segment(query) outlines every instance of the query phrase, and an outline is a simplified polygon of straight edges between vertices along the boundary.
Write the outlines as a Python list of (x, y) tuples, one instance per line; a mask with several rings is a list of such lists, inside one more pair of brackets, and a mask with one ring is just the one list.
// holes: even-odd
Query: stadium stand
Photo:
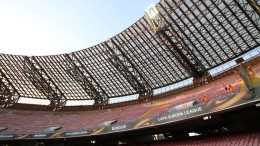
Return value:
[[(40, 132), (47, 128), (51, 126), (62, 126), (62, 129), (59, 131), (66, 131), (79, 129), (90, 128), (96, 126), (102, 122), (112, 120), (117, 120), (117, 123), (121, 123), (133, 121), (140, 119), (147, 118), (155, 117), (168, 112), (171, 107), (193, 100), (198, 100), (198, 104), (203, 103), (202, 98), (206, 94), (210, 100), (214, 100), (227, 97), (231, 94), (223, 88), (223, 83), (230, 84), (234, 85), (237, 93), (241, 90), (241, 81), (238, 75), (231, 74), (231, 75), (224, 77), (223, 78), (193, 89), (185, 91), (180, 95), (171, 96), (166, 99), (157, 100), (140, 104), (117, 108), (87, 111), (67, 112), (33, 111), (20, 110), (8, 109), (0, 108), (2, 115), (0, 118), (1, 122), (0, 123), (1, 126), (8, 126), (8, 129), (1, 132), (0, 133), (17, 132)], [(257, 69), (258, 64), (254, 66)]]
[(227, 134), (217, 135), (213, 135), (208, 137), (198, 138), (192, 138), (181, 140), (165, 142), (158, 142), (157, 144), (153, 144), (149, 146), (186, 146), (190, 145), (195, 146), (199, 146), (203, 145), (208, 146), (222, 145), (229, 146), (246, 146), (244, 145), (251, 146), (258, 146), (260, 145), (259, 138), (259, 132), (241, 132), (243, 133)]
[[(255, 0), (210, 0), (206, 1), (194, 0), (162, 0), (155, 6), (149, 7), (142, 18), (122, 32), (104, 42), (86, 49), (66, 54), (43, 56), (27, 56), (0, 54), (0, 128), (0, 146), (15, 146), (21, 142), (20, 146), (72, 146), (76, 145), (103, 146), (113, 146), (131, 144), (135, 146), (204, 145), (259, 145), (259, 104), (260, 81), (259, 20), (260, 12)], [(246, 68), (249, 64), (255, 73), (256, 77), (249, 77)], [(188, 138), (188, 132), (196, 131), (202, 135)], [(44, 102), (39, 105), (37, 103), (29, 104), (20, 99)], [(223, 85), (234, 87), (234, 93), (225, 90)], [(202, 99), (205, 95), (210, 99), (206, 104)], [(119, 100), (129, 96), (135, 96), (134, 99)], [(67, 104), (80, 101), (79, 105), (73, 105)], [(114, 124), (106, 126), (101, 124), (110, 122)], [(151, 139), (159, 135), (163, 139)], [(181, 85), (179, 84), (188, 80), (192, 81)], [(109, 102), (114, 99), (119, 101)], [(174, 84), (179, 86), (173, 88)]]
[(210, 83), (197, 88), (193, 89), (192, 90), (183, 92), (182, 95), (178, 95), (177, 97), (172, 97), (172, 99), (170, 99), (163, 101), (159, 102), (157, 106), (157, 109), (152, 112), (151, 113), (149, 116), (147, 114), (147, 117), (149, 117), (157, 116), (165, 112), (166, 112), (173, 106), (190, 101), (195, 99), (198, 103), (202, 103), (203, 102), (202, 99), (204, 95), (207, 95), (208, 96), (210, 100), (214, 100), (226, 97), (232, 94), (226, 91), (225, 91), (222, 84), (225, 83), (231, 84), (235, 86), (236, 92), (239, 92), (240, 90), (240, 77), (236, 75), (231, 75), (229, 76), (224, 78)]

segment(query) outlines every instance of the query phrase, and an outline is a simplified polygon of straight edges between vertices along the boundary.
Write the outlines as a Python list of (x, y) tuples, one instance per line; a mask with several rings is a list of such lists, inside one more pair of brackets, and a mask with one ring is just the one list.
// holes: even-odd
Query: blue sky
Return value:
[(144, 15), (145, 10), (151, 3), (155, 4), (159, 2), (159, 0), (0, 0), (0, 53), (23, 55), (47, 55), (67, 53), (83, 49), (102, 42), (119, 33), (131, 25)]

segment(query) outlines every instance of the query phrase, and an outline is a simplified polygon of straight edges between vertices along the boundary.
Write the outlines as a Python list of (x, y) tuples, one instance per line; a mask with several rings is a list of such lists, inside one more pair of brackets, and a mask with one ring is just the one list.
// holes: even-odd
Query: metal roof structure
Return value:
[(166, 86), (186, 79), (192, 77), (199, 78), (207, 74), (207, 71), (227, 62), (259, 46), (260, 38), (260, 10), (258, 4), (253, 0), (161, 0), (156, 6), (157, 16), (152, 19), (147, 13), (134, 24), (122, 32), (106, 41), (89, 48), (75, 52), (67, 54), (47, 56), (33, 56), (33, 57), (14, 55), (0, 54), (0, 92), (2, 103), (14, 96), (35, 98), (42, 99), (49, 99), (52, 105), (64, 106), (67, 100), (87, 100), (94, 99), (96, 104), (107, 104), (108, 99), (110, 98), (134, 94), (138, 93), (141, 96), (150, 95), (154, 89)]

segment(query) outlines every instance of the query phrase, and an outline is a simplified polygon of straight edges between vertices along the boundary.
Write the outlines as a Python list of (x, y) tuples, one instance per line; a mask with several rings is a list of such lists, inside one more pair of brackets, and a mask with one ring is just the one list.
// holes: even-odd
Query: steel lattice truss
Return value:
[[(65, 100), (84, 100), (95, 99), (97, 104), (106, 103), (108, 98), (123, 96), (138, 93), (142, 95), (150, 94), (153, 89), (159, 88), (192, 77), (196, 78), (207, 74), (207, 71), (249, 51), (259, 46), (260, 36), (260, 26), (259, 8), (254, 0), (163, 0), (156, 5), (157, 9), (165, 26), (162, 30), (157, 33), (151, 27), (150, 20), (144, 16), (131, 26), (119, 34), (104, 42), (89, 48), (69, 54), (46, 56), (33, 56), (34, 66), (28, 67), (28, 57), (23, 56), (0, 54), (0, 69), (2, 73), (11, 86), (13, 91), (23, 97), (27, 97), (51, 100), (61, 96)], [(7, 91), (6, 83), (0, 82), (1, 91)], [(31, 75), (37, 72), (37, 77)], [(37, 65), (42, 68), (37, 70)]]

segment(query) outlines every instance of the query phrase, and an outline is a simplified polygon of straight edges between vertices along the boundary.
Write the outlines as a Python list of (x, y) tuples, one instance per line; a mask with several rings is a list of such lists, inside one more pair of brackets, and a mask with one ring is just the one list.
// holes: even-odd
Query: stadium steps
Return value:
[[(26, 132), (28, 132), (32, 130), (36, 129), (36, 127), (42, 127), (40, 126), (45, 125), (51, 121), (49, 120), (53, 120), (50, 118), (48, 119), (45, 120), (47, 121), (38, 122), (40, 121), (35, 122), (38, 123), (34, 125), (29, 127), (29, 126), (23, 130)], [(37, 131), (32, 131), (35, 132)]]
[(139, 119), (140, 119), (144, 118), (148, 116), (158, 109), (159, 107), (163, 105), (164, 104), (157, 104), (157, 105), (147, 112), (139, 117)]
[(6, 116), (5, 120), (1, 121), (0, 122), (0, 126), (8, 126), (8, 128), (7, 131), (13, 128), (10, 127), (13, 127), (8, 125), (10, 125), (14, 124), (18, 121), (22, 120), (25, 116), (21, 116), (23, 115), (19, 113), (22, 113), (22, 111), (17, 111), (16, 113), (12, 113), (15, 115), (11, 115), (7, 116), (11, 119), (8, 119)]
[(6, 124), (17, 121), (21, 118), (19, 118), (16, 116), (13, 117), (7, 120), (3, 121), (0, 122), (0, 125), (3, 126)]
[[(192, 146), (220, 146), (218, 145), (225, 146), (259, 146), (260, 142), (259, 141), (259, 132), (244, 132), (242, 133), (226, 134), (207, 136), (209, 137), (205, 136), (205, 137), (200, 139), (192, 138), (182, 139), (178, 140), (164, 141), (161, 142), (159, 141), (151, 145), (154, 146)], [(139, 145), (134, 145), (137, 146)]]
[(115, 120), (115, 115), (119, 113), (120, 112), (122, 112), (118, 109), (112, 112), (114, 113), (108, 116), (110, 117), (108, 117), (102, 121), (98, 123), (91, 127), (96, 127), (100, 124), (107, 121)]
[(62, 127), (62, 131), (70, 130), (74, 130), (76, 129), (83, 128), (79, 126), (81, 125), (85, 125), (83, 124), (90, 119), (94, 118), (96, 115), (97, 114), (90, 114), (92, 115), (83, 118), (74, 123), (71, 124), (63, 128)]
[(63, 116), (61, 115), (58, 116), (52, 117), (52, 116), (48, 118), (47, 116), (46, 118), (42, 123), (35, 125), (32, 127), (30, 127), (26, 128), (25, 132), (28, 132), (33, 130), (33, 132), (39, 132), (51, 126), (53, 126), (57, 125), (52, 123), (60, 120), (62, 120)]

